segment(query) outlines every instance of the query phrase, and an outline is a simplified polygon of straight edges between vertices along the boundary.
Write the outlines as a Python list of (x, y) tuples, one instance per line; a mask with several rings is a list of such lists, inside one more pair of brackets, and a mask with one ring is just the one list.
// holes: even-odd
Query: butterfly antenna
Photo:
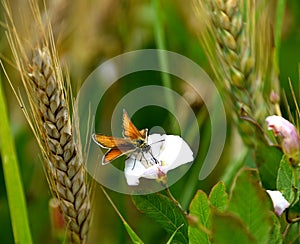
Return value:
[(165, 141), (165, 139), (164, 139), (157, 141), (150, 144), (149, 143), (150, 146), (157, 143)]

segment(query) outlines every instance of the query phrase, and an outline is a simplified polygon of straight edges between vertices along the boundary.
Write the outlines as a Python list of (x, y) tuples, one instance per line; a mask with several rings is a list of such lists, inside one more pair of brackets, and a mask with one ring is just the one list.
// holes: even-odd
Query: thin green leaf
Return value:
[(293, 202), (296, 196), (295, 195), (295, 178), (292, 166), (290, 164), (286, 159), (286, 156), (283, 156), (281, 162), (280, 161), (280, 166), (278, 171), (277, 182), (277, 188), (283, 195), (288, 202), (291, 203)]
[(135, 244), (142, 244), (144, 243), (139, 237), (128, 224), (126, 221), (122, 221), (126, 230), (130, 237), (132, 242)]
[(210, 193), (209, 197), (211, 205), (218, 209), (219, 211), (223, 212), (227, 206), (228, 204), (228, 195), (226, 191), (224, 182), (219, 182), (213, 187)]
[(199, 226), (195, 226), (189, 225), (188, 230), (189, 238), (189, 242), (193, 244), (194, 243), (210, 243), (208, 234), (203, 230), (205, 229), (209, 229), (211, 224), (210, 221), (210, 205), (208, 199), (206, 195), (203, 191), (199, 190), (196, 194), (191, 203), (190, 208), (190, 214), (193, 215), (198, 218), (199, 224)]
[(177, 242), (184, 243), (188, 243), (188, 235), (187, 222), (185, 216), (179, 207), (167, 197), (161, 194), (157, 193), (158, 194), (138, 195), (133, 195), (132, 198), (134, 203), (138, 210), (144, 213), (151, 218), (160, 224), (167, 232), (172, 234), (183, 224), (185, 225), (177, 231), (174, 237), (174, 242), (179, 241)]
[(128, 224), (119, 211), (117, 207), (112, 200), (104, 188), (104, 187), (101, 186), (101, 188), (103, 192), (107, 198), (118, 215), (122, 221), (123, 224), (133, 243), (138, 244), (142, 244), (144, 243), (139, 237)]
[[(258, 243), (247, 229), (240, 219), (233, 215), (226, 213), (227, 214), (224, 213), (214, 212), (212, 218), (212, 237), (213, 235), (212, 243), (220, 244), (219, 243), (226, 244), (239, 243), (248, 244), (253, 244)], [(265, 242), (261, 242), (259, 243), (263, 243)]]
[(1, 147), (2, 163), (7, 194), (12, 225), (13, 229), (15, 243), (21, 243), (28, 244), (32, 243), (32, 240), (30, 231), (26, 205), (23, 187), (18, 165), (15, 147), (11, 134), (7, 112), (6, 108), (6, 104), (2, 88), (1, 79), (0, 81), (0, 112), (1, 116), (0, 123), (0, 135)]
[(228, 207), (228, 211), (235, 213), (239, 216), (249, 231), (254, 237), (258, 241), (261, 243), (265, 243), (268, 241), (271, 228), (271, 215), (270, 210), (272, 207), (271, 203), (267, 196), (267, 193), (261, 188), (258, 175), (256, 170), (250, 169), (242, 169), (239, 173), (235, 181), (234, 186), (232, 190), (231, 197)]
[(167, 244), (171, 244), (171, 243), (175, 236), (178, 230), (184, 226), (184, 224), (183, 224), (177, 228), (169, 239), (167, 243)]

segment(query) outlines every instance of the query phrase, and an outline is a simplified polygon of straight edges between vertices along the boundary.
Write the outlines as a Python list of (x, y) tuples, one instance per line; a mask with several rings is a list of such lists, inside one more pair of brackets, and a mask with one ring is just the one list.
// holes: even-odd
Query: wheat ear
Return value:
[(60, 201), (60, 205), (65, 216), (70, 234), (71, 241), (75, 243), (84, 243), (87, 238), (88, 227), (89, 223), (90, 207), (87, 185), (85, 181), (85, 171), (83, 167), (82, 159), (79, 155), (74, 140), (70, 122), (70, 116), (67, 102), (60, 82), (58, 82), (54, 71), (51, 57), (47, 48), (37, 49), (34, 53), (30, 67), (30, 71), (29, 76), (32, 81), (32, 85), (38, 108), (40, 120), (43, 128), (42, 136), (45, 142), (46, 152), (49, 166), (48, 169), (49, 175), (53, 189)]
[(218, 0), (206, 1), (194, 0), (197, 19), (202, 23), (203, 30), (200, 34), (200, 41), (203, 45), (213, 68), (218, 81), (222, 84), (231, 100), (234, 108), (236, 121), (243, 139), (246, 144), (250, 146), (255, 145), (253, 134), (253, 126), (243, 119), (241, 119), (246, 117), (253, 121), (262, 122), (268, 113), (270, 101), (266, 101), (264, 93), (266, 84), (258, 73), (259, 68), (255, 64), (257, 60), (256, 53), (256, 35), (255, 30), (256, 26), (255, 13), (255, 5), (253, 1), (231, 0)]
[[(8, 38), (14, 57), (16, 66), (20, 74), (25, 89), (27, 94), (30, 108), (24, 105), (25, 114), (34, 132), (44, 156), (47, 175), (51, 190), (57, 199), (66, 221), (69, 243), (86, 243), (87, 239), (90, 219), (90, 202), (85, 169), (83, 163), (82, 151), (76, 145), (71, 125), (71, 120), (67, 93), (64, 87), (64, 81), (61, 68), (55, 48), (49, 19), (44, 26), (36, 1), (30, 1), (34, 24), (39, 30), (37, 40), (32, 40), (27, 37), (19, 36), (19, 32), (14, 23), (14, 19), (9, 7), (9, 3), (4, 0), (3, 4), (7, 14), (7, 31)], [(22, 41), (28, 38), (28, 42)]]

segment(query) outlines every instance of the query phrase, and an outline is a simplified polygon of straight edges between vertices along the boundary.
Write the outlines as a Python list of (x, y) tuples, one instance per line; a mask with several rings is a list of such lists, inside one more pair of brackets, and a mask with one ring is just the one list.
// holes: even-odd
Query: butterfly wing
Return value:
[(143, 139), (146, 139), (147, 142), (148, 129), (146, 128), (147, 129), (143, 129), (139, 131)]
[(126, 151), (134, 149), (135, 147), (130, 140), (129, 140), (125, 138), (120, 138), (102, 135), (100, 134), (93, 134), (92, 137), (95, 142), (100, 146), (103, 148), (114, 149), (118, 149), (122, 151)]
[(108, 150), (105, 154), (102, 159), (102, 164), (104, 165), (109, 163), (119, 157), (125, 154), (126, 153), (118, 149), (111, 149), (109, 150)]
[(129, 138), (132, 140), (142, 139), (146, 139), (148, 129), (144, 129), (140, 131), (137, 129), (131, 121), (127, 113), (124, 108), (123, 113), (123, 135), (125, 138)]

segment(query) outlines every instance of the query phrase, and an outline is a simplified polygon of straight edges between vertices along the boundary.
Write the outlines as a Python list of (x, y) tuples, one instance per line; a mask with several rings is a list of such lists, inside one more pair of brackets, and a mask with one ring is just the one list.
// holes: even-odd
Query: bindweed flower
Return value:
[(276, 191), (266, 190), (270, 197), (273, 203), (275, 213), (279, 216), (283, 215), (282, 214), (285, 210), (287, 208), (290, 206), (290, 203), (285, 199), (280, 191)]
[(282, 147), (283, 151), (288, 157), (288, 158), (292, 160), (292, 162), (297, 162), (298, 160), (299, 137), (296, 129), (294, 125), (287, 120), (280, 116), (272, 115), (274, 116), (269, 116), (265, 119), (268, 124), (268, 129), (273, 131), (275, 135), (275, 136), (279, 136), (283, 139), (282, 143)]
[(176, 168), (182, 165), (193, 161), (193, 153), (188, 145), (181, 137), (173, 135), (169, 135), (151, 134), (148, 138), (148, 143), (151, 147), (151, 151), (147, 152), (141, 152), (137, 154), (133, 155), (125, 161), (125, 175), (128, 185), (134, 186), (139, 184), (139, 178), (155, 179), (165, 185), (166, 185), (166, 176), (168, 171)]

